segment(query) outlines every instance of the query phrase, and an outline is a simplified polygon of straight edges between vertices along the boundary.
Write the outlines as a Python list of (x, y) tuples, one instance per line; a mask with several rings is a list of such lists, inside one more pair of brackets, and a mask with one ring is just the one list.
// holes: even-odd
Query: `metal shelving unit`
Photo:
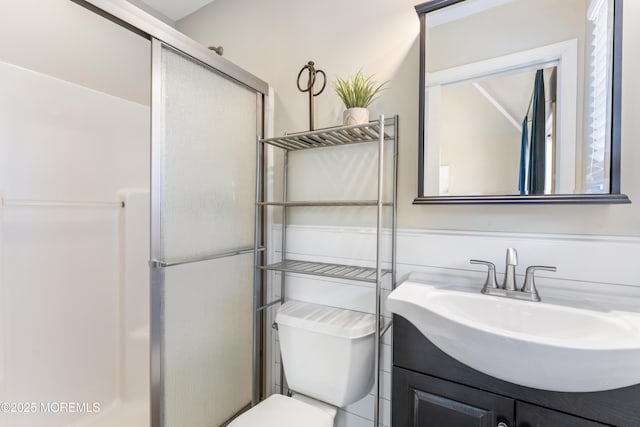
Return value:
[[(396, 278), (397, 181), (398, 141), (398, 116), (386, 119), (381, 115), (378, 120), (363, 125), (343, 126), (285, 135), (285, 136), (258, 140), (257, 149), (256, 233), (255, 250), (254, 299), (254, 348), (253, 363), (254, 382), (253, 405), (259, 402), (260, 342), (260, 334), (264, 310), (285, 301), (285, 282), (287, 273), (292, 273), (366, 282), (375, 284), (375, 308), (377, 336), (375, 342), (375, 375), (374, 426), (379, 426), (380, 370), (380, 344), (382, 336), (389, 328), (390, 324), (383, 325), (381, 313), (381, 294), (383, 276), (391, 274), (391, 287), (395, 288)], [(346, 265), (288, 259), (269, 265), (264, 264), (262, 227), (265, 217), (265, 209), (269, 206), (282, 207), (282, 255), (286, 254), (287, 209), (299, 207), (309, 208), (346, 207), (372, 207), (377, 209), (377, 223), (376, 227), (377, 243), (375, 267), (360, 265)], [(345, 200), (289, 201), (287, 197), (287, 178), (290, 152), (348, 145), (374, 142), (378, 147), (377, 200)], [(265, 144), (284, 150), (284, 160), (282, 201), (263, 201), (264, 164)], [(392, 223), (391, 267), (387, 269), (382, 269), (382, 228), (383, 210), (391, 207)], [(264, 271), (281, 271), (280, 299), (269, 302), (263, 302)], [(384, 162), (385, 144), (393, 144), (393, 169), (390, 177), (384, 177)], [(383, 185), (386, 179), (393, 179), (392, 200), (383, 200)], [(281, 389), (283, 382), (283, 373), (281, 368)]]

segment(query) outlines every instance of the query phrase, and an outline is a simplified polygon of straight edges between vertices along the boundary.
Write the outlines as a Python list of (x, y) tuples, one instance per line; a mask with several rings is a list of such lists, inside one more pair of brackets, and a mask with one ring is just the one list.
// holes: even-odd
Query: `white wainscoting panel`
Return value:
[[(563, 235), (402, 229), (397, 232), (397, 278), (398, 284), (411, 273), (418, 272), (433, 282), (450, 283), (481, 288), (486, 274), (483, 268), (468, 263), (473, 258), (494, 262), (498, 271), (498, 281), (502, 279), (506, 248), (513, 247), (518, 250), (519, 265), (517, 269), (518, 283), (523, 281), (525, 267), (531, 265), (552, 265), (557, 267), (557, 273), (541, 272), (537, 281), (541, 295), (551, 301), (560, 298), (580, 299), (606, 309), (612, 307), (640, 312), (640, 238), (590, 235)], [(295, 226), (287, 226), (287, 258), (292, 259), (371, 266), (375, 265), (376, 236), (373, 228), (316, 226)], [(288, 274), (285, 292), (287, 298), (366, 312), (374, 312), (375, 297), (373, 284), (294, 274)], [(373, 393), (360, 401), (341, 409), (338, 414), (336, 425), (340, 427), (372, 427)], [(390, 427), (391, 363), (391, 334), (387, 333), (383, 338), (381, 368), (381, 424)], [(277, 333), (273, 333), (270, 342), (271, 392), (279, 392), (279, 354)], [(270, 249), (267, 256), (273, 263), (281, 259), (281, 225), (275, 224), (269, 231)], [(269, 292), (272, 299), (280, 298), (280, 273), (269, 273)], [(390, 254), (391, 234), (386, 230), (383, 240), (384, 254)], [(387, 275), (383, 284), (383, 296), (385, 300), (391, 289), (391, 276)], [(390, 318), (383, 301), (383, 314), (386, 322)], [(386, 255), (384, 266), (390, 266), (390, 256)], [(269, 314), (271, 320), (277, 306)]]

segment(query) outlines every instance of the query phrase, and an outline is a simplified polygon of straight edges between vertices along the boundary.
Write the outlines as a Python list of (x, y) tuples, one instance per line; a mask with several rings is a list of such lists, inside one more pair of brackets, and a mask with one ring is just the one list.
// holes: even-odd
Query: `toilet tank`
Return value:
[(281, 306), (276, 316), (280, 347), (286, 379), (290, 389), (297, 392), (339, 407), (343, 407), (364, 397), (370, 392), (374, 382), (374, 359), (375, 315), (298, 301), (288, 301)]

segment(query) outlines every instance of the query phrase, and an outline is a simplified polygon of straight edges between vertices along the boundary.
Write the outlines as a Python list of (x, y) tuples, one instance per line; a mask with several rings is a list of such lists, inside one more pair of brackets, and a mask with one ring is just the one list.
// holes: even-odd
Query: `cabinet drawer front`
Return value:
[(591, 421), (578, 417), (566, 414), (523, 402), (516, 401), (516, 411), (517, 427), (601, 427), (610, 426), (607, 424), (603, 424)]
[(503, 422), (507, 425), (513, 425), (514, 413), (514, 400), (491, 393), (395, 367), (393, 367), (393, 411), (393, 427), (495, 427), (499, 422)]

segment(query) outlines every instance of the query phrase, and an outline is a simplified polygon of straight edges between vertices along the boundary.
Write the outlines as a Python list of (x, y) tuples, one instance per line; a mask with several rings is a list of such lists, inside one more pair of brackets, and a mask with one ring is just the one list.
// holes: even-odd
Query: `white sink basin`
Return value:
[(594, 392), (624, 387), (640, 383), (640, 315), (633, 313), (614, 311), (598, 311), (484, 295), (479, 292), (471, 292), (410, 281), (406, 281), (389, 295), (387, 305), (390, 311), (407, 319), (429, 340), (447, 354), (476, 370), (508, 382), (539, 389), (567, 392)]

